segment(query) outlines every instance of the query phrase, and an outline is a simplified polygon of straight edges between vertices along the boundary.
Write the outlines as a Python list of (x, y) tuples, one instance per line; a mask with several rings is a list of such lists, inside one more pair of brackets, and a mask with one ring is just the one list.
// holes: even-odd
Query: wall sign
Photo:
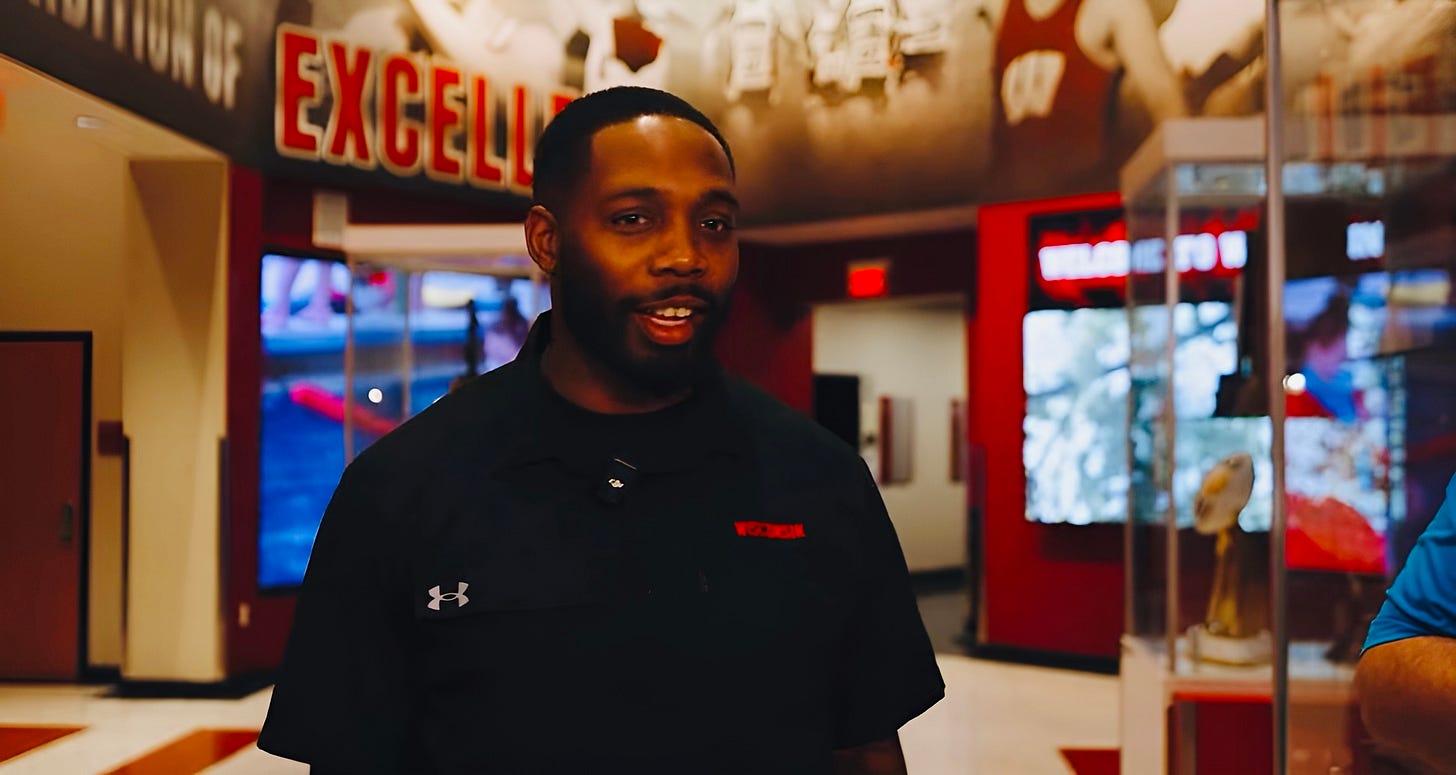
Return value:
[(276, 42), (274, 146), (279, 155), (292, 159), (385, 172), (400, 179), (423, 175), (441, 183), (529, 193), (532, 181), (530, 156), (537, 130), (574, 98), (561, 91), (541, 93), (519, 84), (499, 84), (487, 76), (414, 54), (380, 51), (321, 36), (305, 26), (281, 25)]
[(253, 133), (261, 87), (255, 72), (267, 67), (268, 23), (257, 4), (233, 0), (0, 0), (0, 52), (237, 158), (256, 161), (258, 153)]
[[(1033, 308), (1067, 306), (1122, 306), (1129, 274), (1148, 277), (1154, 284), (1160, 284), (1169, 259), (1165, 239), (1157, 238), (1129, 241), (1121, 209), (1033, 218), (1030, 225)], [(1184, 232), (1173, 241), (1172, 260), (1188, 291), (1195, 295), (1224, 296), (1222, 286), (1242, 272), (1249, 260), (1251, 231), (1257, 224), (1257, 212), (1236, 211), (1227, 213), (1199, 214), (1185, 218)]]

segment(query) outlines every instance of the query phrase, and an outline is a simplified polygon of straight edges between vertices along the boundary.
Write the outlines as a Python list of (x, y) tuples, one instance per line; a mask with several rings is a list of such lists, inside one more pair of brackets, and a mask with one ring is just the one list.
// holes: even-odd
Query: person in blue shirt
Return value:
[(1355, 679), (1363, 719), (1370, 736), (1380, 748), (1420, 760), (1438, 772), (1456, 772), (1456, 477), (1448, 485), (1445, 502), (1416, 544), (1388, 592), (1385, 603), (1372, 623)]

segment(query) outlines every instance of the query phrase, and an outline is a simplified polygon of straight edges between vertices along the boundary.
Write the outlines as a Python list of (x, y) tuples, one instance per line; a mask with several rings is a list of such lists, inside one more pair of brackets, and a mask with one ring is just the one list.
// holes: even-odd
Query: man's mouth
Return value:
[(634, 316), (643, 332), (650, 341), (661, 346), (679, 346), (691, 341), (706, 316), (708, 305), (700, 298), (688, 296), (677, 296), (668, 299), (652, 302), (637, 308)]

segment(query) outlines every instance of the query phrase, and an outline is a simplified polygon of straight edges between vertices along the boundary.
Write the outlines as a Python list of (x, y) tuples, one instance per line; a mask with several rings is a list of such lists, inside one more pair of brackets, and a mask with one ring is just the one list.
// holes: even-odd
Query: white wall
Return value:
[(223, 678), (219, 543), (219, 441), (225, 434), (226, 278), (226, 165), (219, 161), (133, 161), (129, 166), (127, 267), (124, 320), (123, 421), (132, 442), (130, 577), (124, 677), (130, 680), (214, 681)]
[[(122, 574), (122, 473), (119, 459), (97, 456), (93, 429), (87, 642), (90, 667), (119, 667), (128, 679), (211, 681), (222, 677), (222, 643), (220, 630), (217, 441), (224, 433), (226, 162), (220, 155), (0, 57), (0, 89), (6, 102), (0, 136), (0, 330), (90, 331), (93, 335), (92, 422), (121, 420), (132, 445), (129, 581)], [(80, 129), (76, 120), (80, 114), (100, 118), (100, 129)]]
[(967, 363), (965, 314), (960, 299), (949, 301), (889, 302), (858, 302), (817, 306), (813, 317), (813, 368), (816, 374), (857, 374), (861, 379), (862, 429), (876, 430), (878, 398), (883, 395), (910, 399), (913, 406), (913, 474), (910, 482), (880, 487), (912, 572), (965, 566), (966, 484), (951, 480), (951, 399), (966, 396)]

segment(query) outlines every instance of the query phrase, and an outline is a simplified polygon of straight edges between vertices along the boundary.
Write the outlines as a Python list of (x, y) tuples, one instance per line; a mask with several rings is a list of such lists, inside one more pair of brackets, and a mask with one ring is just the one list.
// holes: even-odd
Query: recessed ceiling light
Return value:
[(92, 130), (104, 129), (107, 123), (102, 119), (94, 116), (86, 115), (79, 115), (75, 119), (77, 128)]

